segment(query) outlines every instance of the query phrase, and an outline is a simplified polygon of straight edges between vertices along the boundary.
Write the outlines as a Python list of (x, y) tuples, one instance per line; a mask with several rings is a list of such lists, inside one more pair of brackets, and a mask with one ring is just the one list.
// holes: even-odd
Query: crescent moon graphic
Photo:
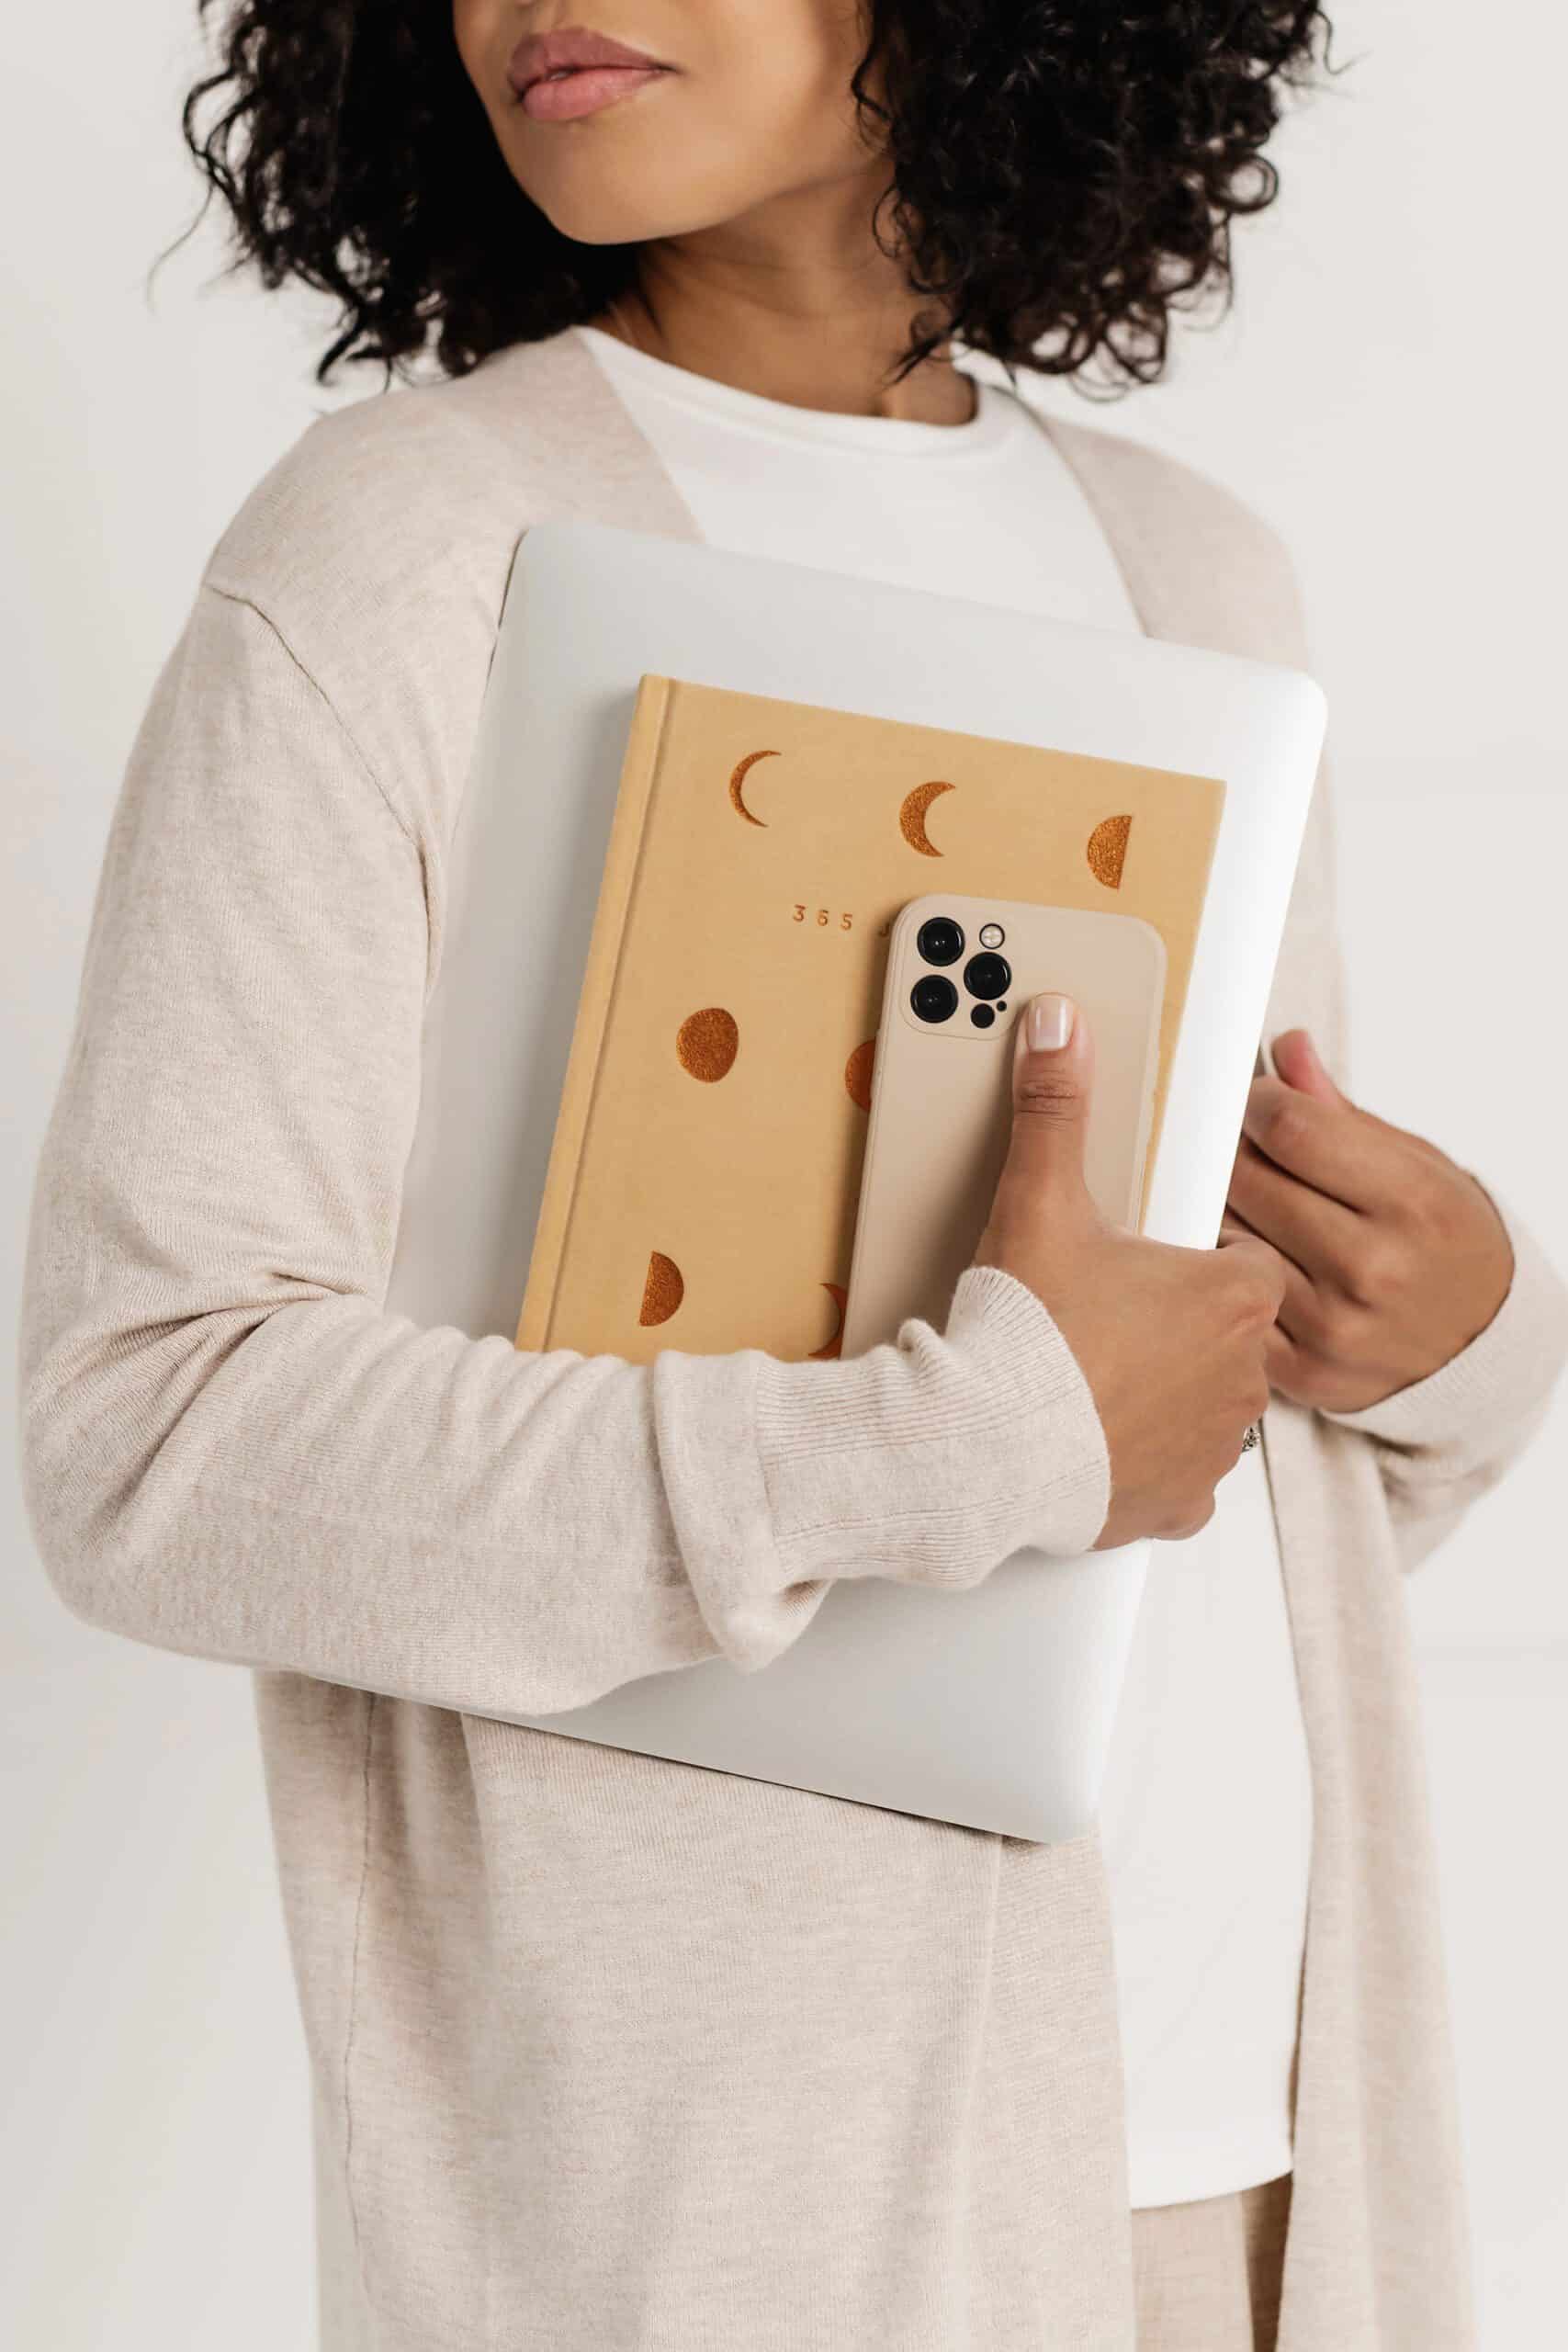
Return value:
[(747, 773), (757, 762), (767, 757), (780, 755), (774, 750), (761, 750), (745, 756), (738, 763), (729, 778), (728, 791), (732, 805), (742, 817), (754, 824), (765, 826), (765, 821), (755, 816), (743, 802), (742, 788)]
[(844, 1071), (844, 1084), (851, 1098), (861, 1110), (869, 1112), (876, 1041), (874, 1036), (857, 1045), (847, 1059)]
[(1131, 814), (1121, 814), (1102, 820), (1092, 831), (1086, 846), (1088, 863), (1098, 879), (1108, 888), (1118, 888), (1121, 884), (1128, 839), (1133, 820)]
[(839, 1326), (830, 1340), (808, 1357), (807, 1361), (820, 1361), (837, 1359), (840, 1354), (842, 1340), (842, 1323), (846, 1302), (846, 1290), (836, 1283), (825, 1283), (819, 1285), (829, 1291), (833, 1299), (839, 1320)]
[(916, 851), (929, 856), (940, 856), (943, 854), (930, 842), (925, 831), (925, 816), (931, 803), (939, 796), (955, 788), (949, 781), (929, 781), (918, 786), (906, 796), (900, 806), (899, 818), (900, 830), (906, 839)]
[(660, 1325), (676, 1312), (683, 1300), (684, 1283), (679, 1267), (665, 1254), (655, 1250), (650, 1252), (639, 1321), (642, 1326)]

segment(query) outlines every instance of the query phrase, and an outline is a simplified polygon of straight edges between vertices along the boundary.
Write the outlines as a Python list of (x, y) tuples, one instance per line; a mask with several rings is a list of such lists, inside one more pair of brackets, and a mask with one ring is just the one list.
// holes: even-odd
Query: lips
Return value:
[(564, 122), (600, 113), (633, 93), (674, 78), (671, 71), (661, 67), (593, 66), (548, 74), (531, 82), (517, 103), (521, 111), (533, 120)]
[(665, 62), (585, 28), (573, 27), (527, 38), (518, 43), (508, 62), (507, 79), (520, 98), (534, 83), (560, 73), (599, 68), (641, 71), (667, 70)]

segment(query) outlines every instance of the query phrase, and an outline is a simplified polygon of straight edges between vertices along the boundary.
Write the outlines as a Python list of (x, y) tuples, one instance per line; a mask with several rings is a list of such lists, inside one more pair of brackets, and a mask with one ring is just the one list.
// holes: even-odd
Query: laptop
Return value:
[[(453, 853), (444, 965), (427, 1010), (421, 1099), (386, 1306), (423, 1323), (514, 1338), (633, 704), (646, 672), (1224, 780), (1226, 786), (1142, 1229), (1151, 1238), (1207, 1249), (1216, 1241), (1324, 737), (1325, 700), (1306, 676), (1224, 655), (574, 518), (537, 524), (523, 536), (511, 572)], [(861, 1803), (1047, 1843), (1079, 1836), (1093, 1821), (1153, 1543), (1145, 1541), (1067, 1561), (1021, 1551), (973, 1589), (952, 1594), (878, 1577), (836, 1581), (796, 1641), (761, 1670), (746, 1673), (721, 1657), (638, 1679), (570, 1711), (499, 1720)]]

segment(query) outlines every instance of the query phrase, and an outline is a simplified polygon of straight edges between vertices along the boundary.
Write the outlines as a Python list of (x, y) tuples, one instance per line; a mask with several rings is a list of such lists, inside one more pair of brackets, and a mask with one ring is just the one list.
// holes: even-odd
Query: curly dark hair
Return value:
[[(880, 243), (885, 206), (914, 293), (935, 305), (914, 319), (896, 381), (951, 337), (1013, 369), (1073, 378), (1083, 390), (1122, 390), (1165, 372), (1172, 311), (1230, 300), (1230, 221), (1274, 201), (1279, 174), (1264, 153), (1289, 85), (1305, 82), (1333, 28), (1311, 0), (864, 0), (869, 42), (850, 85), (862, 119), (887, 152), (890, 183), (872, 224)], [(457, 48), (448, 0), (230, 0), (217, 66), (184, 100), (182, 131), (209, 184), (194, 230), (217, 190), (231, 215), (232, 272), (253, 263), (269, 288), (294, 277), (338, 300), (342, 328), (314, 371), (324, 383), (339, 358), (397, 363), (430, 345), (444, 374), (458, 376), (506, 344), (540, 340), (592, 317), (637, 284), (637, 244), (587, 245), (564, 236), (513, 180)], [(220, 91), (224, 109), (203, 133), (196, 126), (201, 101)], [(865, 85), (877, 63), (885, 105)]]

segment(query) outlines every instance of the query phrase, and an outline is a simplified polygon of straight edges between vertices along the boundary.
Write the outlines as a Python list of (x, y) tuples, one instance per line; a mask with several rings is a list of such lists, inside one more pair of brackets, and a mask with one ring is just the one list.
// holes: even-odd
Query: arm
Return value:
[[(1140, 616), (1150, 634), (1310, 671), (1313, 667), (1302, 597), (1291, 555), (1277, 530), (1224, 488), (1163, 453), (1095, 428), (1051, 420), (1050, 435), (1087, 481), (1095, 507), (1113, 523), (1117, 538), (1136, 552)], [(1488, 1485), (1495, 1484), (1545, 1421), (1548, 1391), (1568, 1349), (1562, 1280), (1504, 1201), (1499, 1203), (1517, 1255), (1514, 1286), (1492, 1325), (1438, 1372), (1358, 1413), (1324, 1415), (1356, 1430), (1373, 1450), (1406, 1566), (1417, 1566)], [(1348, 1092), (1348, 1028), (1337, 883), (1337, 809), (1328, 762), (1324, 763), (1313, 796), (1285, 926), (1270, 1015), (1314, 1006), (1313, 1035), (1332, 1078)]]
[(258, 607), (204, 582), (140, 727), (117, 805), (93, 913), (71, 1049), (35, 1178), (20, 1346), (23, 1494), (46, 1568), (68, 1606), (93, 1624), (163, 1647), (479, 1712), (547, 1713), (579, 1705), (629, 1679), (717, 1655), (759, 1668), (804, 1630), (834, 1577), (874, 1574), (962, 1589), (1025, 1543), (1073, 1554), (1089, 1547), (1109, 1507), (1109, 1456), (1090, 1391), (1053, 1318), (1027, 1287), (992, 1268), (962, 1276), (944, 1334), (912, 1317), (892, 1342), (849, 1362), (786, 1363), (755, 1349), (711, 1358), (666, 1349), (649, 1367), (567, 1350), (536, 1353), (383, 1311), (415, 1113), (431, 954), (426, 842), (395, 812), (323, 694)]
[[(1417, 1568), (1458, 1524), (1472, 1503), (1497, 1484), (1546, 1423), (1556, 1382), (1568, 1357), (1568, 1286), (1508, 1199), (1484, 1185), (1507, 1230), (1515, 1262), (1511, 1286), (1490, 1324), (1433, 1373), (1358, 1410), (1340, 1412), (1316, 1408), (1325, 1419), (1361, 1433), (1373, 1448), (1404, 1568)], [(1337, 831), (1326, 764), (1318, 775), (1290, 920), (1311, 924), (1310, 951), (1325, 973), (1326, 1025), (1316, 1043), (1332, 1078), (1348, 1090), (1348, 1025), (1337, 910)]]

